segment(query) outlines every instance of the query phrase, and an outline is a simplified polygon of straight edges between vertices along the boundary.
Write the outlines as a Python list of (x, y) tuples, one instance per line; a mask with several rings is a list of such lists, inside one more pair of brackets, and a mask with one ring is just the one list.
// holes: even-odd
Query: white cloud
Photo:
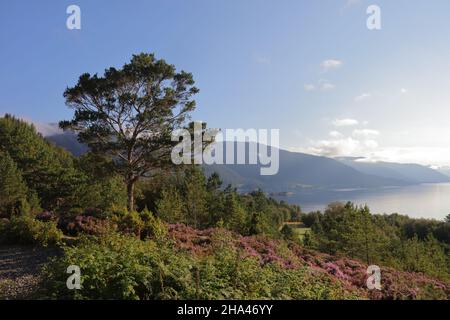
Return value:
[(355, 97), (354, 100), (356, 102), (360, 102), (368, 99), (372, 97), (371, 93), (364, 93), (360, 95)]
[(55, 123), (43, 123), (33, 122), (34, 125), (37, 131), (43, 135), (45, 137), (54, 135), (58, 134), (62, 134), (63, 132), (59, 127), (59, 125)]
[(364, 146), (370, 149), (373, 149), (378, 148), (379, 145), (377, 141), (373, 140), (366, 140), (364, 141), (363, 142)]
[(358, 120), (349, 118), (344, 118), (346, 119), (336, 119), (333, 121), (333, 125), (337, 127), (350, 126), (354, 126), (359, 124)]
[(370, 139), (366, 140), (362, 139), (363, 140), (356, 139), (352, 137), (345, 137), (340, 138), (327, 140), (312, 141), (310, 147), (305, 151), (313, 154), (330, 157), (348, 156), (359, 157), (370, 157), (378, 149), (379, 145), (377, 141)]
[(380, 134), (379, 131), (371, 129), (355, 129), (352, 134), (356, 137), (364, 137), (377, 136)]
[(401, 88), (400, 91), (401, 94), (405, 94), (409, 91), (405, 88)]
[(320, 85), (320, 89), (323, 91), (327, 91), (335, 89), (335, 85), (331, 83), (327, 82), (322, 82)]
[[(308, 144), (301, 147), (293, 148), (289, 149), (296, 152), (301, 152), (330, 157), (349, 156), (362, 158), (358, 161), (372, 162), (383, 161), (401, 163), (415, 163), (427, 166), (441, 167), (446, 166), (450, 166), (450, 149), (448, 146), (450, 142), (450, 135), (447, 127), (438, 127), (422, 128), (414, 130), (400, 130), (392, 132), (384, 130), (382, 134), (377, 130), (363, 125), (364, 122), (349, 118), (341, 118), (333, 121), (332, 125), (340, 128), (335, 128), (328, 131), (326, 137), (322, 138), (309, 140)], [(404, 136), (408, 136), (407, 140)]]
[(321, 66), (325, 72), (326, 71), (333, 69), (336, 69), (342, 66), (343, 64), (344, 63), (340, 60), (334, 59), (330, 59), (328, 60), (324, 60), (321, 64)]
[(373, 140), (360, 140), (350, 137), (340, 139), (312, 141), (310, 147), (304, 148), (290, 148), (295, 152), (303, 152), (321, 156), (332, 157), (348, 156), (355, 157), (361, 157), (357, 162), (378, 162), (415, 163), (438, 168), (448, 166), (450, 157), (450, 148), (434, 147), (381, 147), (377, 141)]
[(324, 91), (328, 91), (332, 90), (336, 88), (336, 86), (327, 80), (323, 79), (320, 79), (317, 85), (313, 84), (305, 84), (304, 86), (304, 90), (307, 91), (313, 91), (317, 90)]
[[(44, 137), (50, 136), (63, 133), (63, 130), (59, 128), (59, 127), (58, 123), (44, 123), (32, 120), (31, 119), (26, 117), (18, 116), (18, 118), (30, 124), (33, 124), (37, 132), (41, 133)], [(5, 115), (0, 115), (1, 118)]]
[(361, 142), (351, 137), (346, 138), (331, 140), (321, 140), (314, 142), (312, 146), (307, 150), (313, 154), (331, 157), (340, 156), (345, 156), (359, 154), (358, 152), (361, 148)]
[[(315, 141), (310, 141), (310, 147), (304, 151), (314, 154), (331, 157), (343, 156), (367, 157), (379, 149), (379, 144), (375, 139), (380, 134), (378, 130), (363, 128), (357, 128), (352, 131), (350, 136), (345, 136), (340, 131), (333, 130), (329, 132), (330, 139), (327, 139)], [(338, 127), (355, 126), (359, 124), (358, 120), (349, 118), (345, 118), (343, 119), (337, 119), (333, 121), (333, 125)]]
[(314, 91), (316, 89), (315, 85), (311, 84), (305, 84), (304, 86), (304, 90), (307, 91)]
[(334, 130), (335, 131), (331, 131), (330, 130), (329, 135), (334, 138), (339, 138), (343, 137), (343, 134), (339, 132)]
[(450, 148), (434, 147), (387, 147), (385, 148), (380, 148), (369, 157), (375, 161), (383, 161), (403, 163), (418, 163), (424, 165), (444, 166), (449, 164), (450, 154)]

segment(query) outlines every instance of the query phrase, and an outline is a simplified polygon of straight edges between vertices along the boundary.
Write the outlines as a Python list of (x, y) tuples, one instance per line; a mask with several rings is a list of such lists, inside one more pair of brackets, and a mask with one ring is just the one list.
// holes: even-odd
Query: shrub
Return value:
[[(143, 241), (131, 236), (122, 235), (117, 233), (111, 233), (100, 238), (83, 236), (76, 247), (64, 247), (64, 257), (57, 258), (44, 268), (43, 297), (66, 299), (334, 299), (353, 298), (357, 296), (345, 291), (339, 283), (322, 273), (313, 273), (308, 269), (286, 269), (275, 263), (261, 265), (258, 259), (244, 255), (242, 251), (223, 242), (212, 254), (198, 256), (179, 251), (167, 240), (158, 242), (150, 240)], [(69, 291), (66, 286), (66, 268), (70, 265), (78, 265), (81, 270), (82, 290)]]
[(150, 238), (159, 241), (165, 240), (168, 233), (168, 229), (165, 223), (160, 219), (152, 214), (148, 209), (144, 209), (140, 214), (140, 217), (143, 222), (143, 229), (141, 234), (141, 238), (145, 239), (146, 238)]
[[(165, 247), (158, 245), (152, 241), (142, 241), (136, 238), (116, 233), (111, 233), (100, 238), (83, 236), (76, 247), (64, 247), (64, 256), (54, 260), (44, 268), (43, 277), (43, 295), (50, 298), (67, 299), (146, 299), (179, 298), (178, 293), (188, 289), (191, 259), (185, 255), (179, 255), (171, 254)], [(70, 265), (79, 265), (82, 275), (82, 290), (71, 291), (66, 288), (66, 268)]]
[(101, 219), (91, 216), (79, 215), (73, 218), (65, 218), (60, 220), (59, 225), (66, 232), (70, 235), (76, 236), (82, 233), (93, 235), (99, 235), (106, 234), (111, 229), (115, 229), (116, 227), (113, 223), (107, 220)]
[(62, 239), (62, 232), (57, 227), (56, 222), (51, 221), (47, 222), (38, 221), (30, 215), (21, 215), (19, 216), (13, 216), (8, 222), (4, 221), (0, 224), (0, 242), (7, 244), (35, 244), (44, 246), (56, 244)]
[(132, 212), (124, 212), (126, 213), (120, 215), (116, 215), (113, 219), (117, 224), (120, 231), (129, 234), (133, 234), (139, 237), (144, 226), (144, 223), (141, 218), (138, 212), (134, 211), (130, 211)]
[(13, 214), (17, 213), (21, 213), (25, 206), (27, 206), (26, 199), (28, 189), (23, 179), (21, 171), (18, 169), (17, 165), (8, 153), (0, 150), (0, 216), (9, 217)]
[(40, 221), (47, 222), (51, 221), (55, 221), (57, 220), (57, 216), (53, 213), (51, 212), (45, 211), (38, 214), (37, 214), (35, 218)]

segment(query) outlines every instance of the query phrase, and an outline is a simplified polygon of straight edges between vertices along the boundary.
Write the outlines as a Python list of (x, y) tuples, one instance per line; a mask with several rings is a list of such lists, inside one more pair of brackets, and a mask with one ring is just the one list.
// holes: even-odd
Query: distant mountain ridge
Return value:
[(363, 173), (375, 175), (382, 177), (389, 177), (405, 181), (412, 184), (425, 183), (433, 183), (450, 182), (449, 177), (438, 171), (422, 165), (409, 163), (405, 164), (386, 162), (367, 162), (360, 158), (344, 157), (346, 158), (336, 158), (341, 162)]
[[(359, 158), (344, 157), (335, 159), (326, 157), (288, 151), (279, 149), (279, 171), (276, 175), (268, 176), (260, 176), (261, 165), (257, 164), (248, 165), (226, 164), (203, 165), (204, 170), (207, 175), (218, 172), (225, 184), (230, 184), (243, 191), (247, 191), (260, 188), (268, 192), (277, 192), (294, 191), (300, 189), (304, 190), (309, 188), (320, 189), (343, 189), (348, 188), (357, 189), (378, 188), (392, 186), (403, 186), (422, 183), (433, 183), (450, 182), (450, 177), (436, 170), (417, 164), (406, 164), (383, 162), (372, 163), (357, 161)], [(75, 134), (67, 132), (46, 137), (51, 142), (66, 149), (76, 156), (83, 154), (89, 149), (78, 141)], [(245, 149), (248, 155), (252, 149), (246, 142)], [(224, 159), (226, 156), (226, 148), (224, 148)], [(237, 142), (233, 148), (237, 149)], [(227, 142), (224, 146), (231, 143)]]
[(446, 176), (450, 177), (450, 167), (443, 167), (436, 169), (437, 171)]
[[(412, 183), (411, 182), (395, 177), (378, 176), (361, 172), (354, 168), (334, 159), (325, 157), (301, 153), (291, 152), (279, 149), (279, 171), (276, 175), (268, 176), (264, 176), (260, 175), (260, 165), (239, 165), (235, 164), (211, 165), (204, 165), (205, 173), (209, 174), (215, 171), (219, 173), (225, 183), (234, 185), (243, 191), (257, 188), (261, 188), (268, 192), (294, 191), (300, 189), (316, 188), (329, 189), (341, 189), (350, 188), (354, 189), (363, 188), (376, 188), (388, 186), (404, 186)], [(249, 153), (250, 149), (247, 144), (246, 149)]]
[(71, 132), (64, 132), (64, 133), (49, 135), (44, 138), (54, 144), (65, 149), (70, 152), (75, 156), (79, 156), (85, 153), (89, 150), (87, 146), (79, 142), (75, 133)]

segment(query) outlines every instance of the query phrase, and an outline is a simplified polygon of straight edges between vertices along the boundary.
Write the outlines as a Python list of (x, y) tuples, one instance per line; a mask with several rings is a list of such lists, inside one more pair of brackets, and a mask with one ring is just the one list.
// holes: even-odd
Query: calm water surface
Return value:
[(276, 197), (277, 199), (286, 201), (290, 203), (299, 204), (304, 212), (324, 209), (328, 203), (335, 201), (351, 201), (359, 205), (367, 204), (373, 213), (393, 213), (395, 212), (418, 218), (432, 218), (441, 220), (450, 213), (450, 183), (444, 183), (440, 184), (425, 184), (403, 187), (387, 188), (372, 190), (333, 190), (329, 191), (317, 190), (305, 190), (286, 197)]

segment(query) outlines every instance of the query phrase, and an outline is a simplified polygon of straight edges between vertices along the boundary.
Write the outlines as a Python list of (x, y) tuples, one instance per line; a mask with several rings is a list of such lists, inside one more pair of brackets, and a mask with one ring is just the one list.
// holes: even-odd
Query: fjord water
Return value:
[(450, 213), (450, 183), (440, 183), (438, 184), (424, 184), (401, 187), (393, 187), (365, 190), (357, 190), (353, 189), (345, 190), (303, 190), (286, 197), (276, 196), (277, 199), (300, 205), (303, 212), (308, 212), (318, 210), (324, 210), (329, 202), (340, 201), (344, 202), (351, 201), (359, 205), (367, 204), (372, 213), (397, 213), (406, 215), (416, 218), (425, 218), (441, 220)]

